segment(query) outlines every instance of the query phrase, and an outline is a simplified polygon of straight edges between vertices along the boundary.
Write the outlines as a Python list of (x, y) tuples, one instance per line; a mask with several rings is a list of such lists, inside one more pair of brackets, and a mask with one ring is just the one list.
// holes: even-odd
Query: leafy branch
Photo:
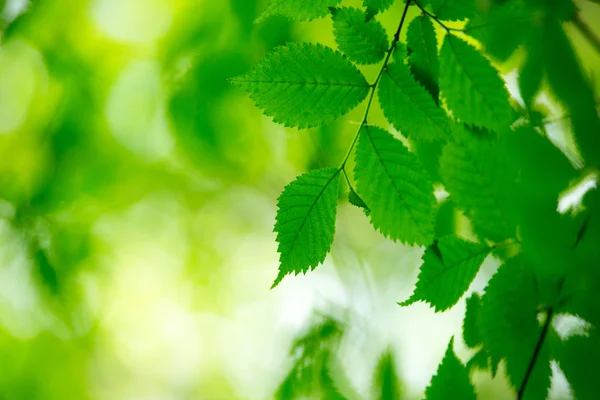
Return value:
[[(388, 64), (390, 57), (396, 48), (400, 38), (400, 33), (404, 24), (409, 6), (410, 6), (411, 0), (407, 0), (398, 26), (384, 60), (376, 78), (372, 85), (370, 83), (370, 92), (363, 117), (356, 132), (349, 148), (339, 168), (342, 171), (348, 180), (345, 168), (346, 164), (359, 137), (362, 128), (367, 124), (367, 120), (377, 86)], [(350, 184), (349, 179), (348, 182)]]

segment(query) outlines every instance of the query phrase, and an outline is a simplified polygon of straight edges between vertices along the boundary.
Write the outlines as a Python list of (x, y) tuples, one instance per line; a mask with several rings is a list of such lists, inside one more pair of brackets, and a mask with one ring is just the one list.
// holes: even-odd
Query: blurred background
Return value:
[[(272, 124), (228, 78), (244, 73), (272, 48), (288, 41), (316, 41), (334, 47), (330, 18), (300, 25), (278, 17), (259, 24), (252, 23), (266, 5), (265, 0), (0, 0), (0, 263), (0, 399), (194, 399), (391, 398), (420, 399), (452, 336), (463, 362), (471, 356), (460, 338), (465, 299), (450, 311), (436, 314), (424, 303), (401, 309), (396, 303), (411, 295), (423, 249), (407, 247), (384, 239), (374, 231), (361, 211), (342, 201), (338, 210), (337, 231), (332, 252), (323, 266), (305, 276), (287, 277), (275, 290), (268, 290), (277, 274), (278, 258), (273, 228), (277, 195), (295, 176), (310, 169), (339, 164), (356, 129), (362, 106), (329, 127), (299, 131)], [(488, 373), (475, 372), (480, 398), (513, 398), (502, 373), (493, 382)], [(469, 291), (480, 291), (498, 266), (490, 257)], [(555, 367), (551, 399), (569, 398), (565, 380)], [(600, 71), (599, 57), (574, 33), (588, 67)], [(398, 5), (379, 18), (391, 35), (402, 10)], [(600, 7), (587, 2), (590, 21), (600, 20)], [(518, 54), (501, 67), (508, 77), (520, 59)], [(452, 203), (447, 205), (445, 224), (454, 224)], [(372, 82), (378, 67), (363, 69)], [(384, 124), (380, 111), (373, 109), (374, 121)], [(359, 0), (343, 3), (360, 6)]]

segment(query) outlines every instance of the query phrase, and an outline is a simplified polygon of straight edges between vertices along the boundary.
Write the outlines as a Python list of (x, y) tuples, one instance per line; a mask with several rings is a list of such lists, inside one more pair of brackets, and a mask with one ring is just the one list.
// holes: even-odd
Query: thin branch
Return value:
[(384, 60), (381, 68), (374, 82), (370, 87), (370, 93), (362, 120), (359, 126), (352, 142), (338, 170), (345, 171), (345, 166), (358, 139), (362, 127), (367, 124), (367, 119), (372, 103), (377, 86), (386, 68), (390, 58), (398, 43), (400, 38), (400, 33), (405, 21), (407, 13), (411, 0), (407, 0), (399, 25), (393, 37), (392, 42)]
[(594, 48), (599, 55), (600, 53), (600, 39), (582, 19), (579, 13), (575, 13), (572, 19), (572, 21), (581, 33)]
[(529, 379), (532, 373), (544, 342), (548, 332), (553, 316), (553, 308), (549, 307), (547, 312), (545, 321), (539, 338), (537, 343), (532, 357), (522, 383), (518, 391), (517, 400), (522, 400)]
[(415, 0), (413, 2), (421, 11), (421, 12), (429, 17), (442, 27), (446, 32), (455, 31), (460, 32), (464, 32), (464, 29), (453, 28), (449, 27), (445, 24), (436, 16), (430, 12), (428, 11), (423, 7)]

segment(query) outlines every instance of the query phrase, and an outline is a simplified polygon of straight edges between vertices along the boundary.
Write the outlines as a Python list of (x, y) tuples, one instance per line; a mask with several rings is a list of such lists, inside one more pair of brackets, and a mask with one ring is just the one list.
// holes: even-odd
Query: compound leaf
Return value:
[(261, 22), (270, 17), (276, 15), (281, 15), (293, 19), (303, 21), (308, 21), (323, 17), (327, 15), (329, 11), (328, 7), (333, 7), (338, 5), (342, 0), (271, 0), (264, 11), (256, 20), (257, 23)]
[(361, 131), (356, 152), (355, 176), (357, 181), (357, 191), (369, 206), (372, 225), (384, 235), (408, 244), (427, 245), (432, 242), (435, 228), (435, 207), (436, 201), (433, 191), (433, 186), (424, 168), (415, 155), (408, 151), (404, 144), (383, 129), (372, 126), (364, 126)]
[(292, 43), (278, 47), (262, 59), (260, 63), (244, 76), (233, 78), (232, 82), (244, 88), (259, 107), (276, 122), (292, 127), (306, 128), (323, 125), (343, 115), (359, 104), (368, 95), (369, 85), (362, 73), (339, 52), (319, 44), (301, 43), (303, 44)]
[(443, 359), (425, 392), (425, 398), (428, 400), (442, 400), (451, 399), (472, 400), (476, 400), (475, 389), (470, 381), (467, 369), (457, 357), (453, 350), (453, 338), (450, 339), (447, 350)]
[(379, 100), (385, 116), (402, 134), (422, 140), (446, 140), (450, 132), (448, 119), (444, 111), (436, 105), (431, 96), (423, 87), (416, 82), (407, 65), (400, 63), (391, 63), (381, 77), (378, 92)]
[(488, 246), (476, 243), (454, 236), (446, 236), (437, 240), (432, 246), (428, 247), (423, 256), (419, 275), (415, 290), (411, 297), (399, 305), (406, 306), (418, 301), (427, 301), (437, 312), (447, 310), (457, 303), (460, 298), (466, 291), (479, 270), (482, 263), (491, 250)]
[(499, 130), (507, 128), (512, 122), (512, 110), (508, 102), (509, 95), (503, 81), (497, 71), (485, 57), (471, 45), (459, 38), (451, 34), (446, 34), (440, 53), (440, 88), (453, 115), (464, 123)]
[[(530, 269), (524, 265), (520, 257), (515, 257), (503, 264), (491, 279), (482, 298), (479, 316), (481, 336), (493, 363), (501, 359), (506, 359), (506, 371), (510, 382), (516, 390), (521, 386), (541, 333), (541, 329), (537, 319), (537, 295), (535, 279)], [(524, 393), (524, 399), (533, 399), (546, 398), (547, 391), (550, 384), (550, 354), (549, 347), (546, 341), (541, 349)]]
[(332, 15), (334, 34), (336, 42), (340, 51), (347, 55), (349, 59), (359, 64), (373, 64), (381, 61), (384, 57), (389, 45), (387, 36), (384, 28), (379, 22), (373, 19), (366, 21), (364, 12), (355, 8), (344, 7), (336, 9), (332, 9)]
[(337, 207), (337, 198), (340, 176), (339, 168), (325, 168), (311, 171), (300, 176), (286, 186), (278, 199), (278, 208), (274, 230), (277, 234), (278, 250), (280, 254), (280, 261), (279, 274), (272, 287), (274, 287), (282, 280), (285, 275), (292, 273), (304, 273), (322, 263), (330, 249), (335, 231), (335, 222)]
[(425, 87), (437, 104), (439, 96), (439, 65), (437, 41), (435, 30), (430, 18), (424, 15), (412, 19), (407, 31), (407, 45), (410, 50), (409, 64), (413, 75), (419, 83)]

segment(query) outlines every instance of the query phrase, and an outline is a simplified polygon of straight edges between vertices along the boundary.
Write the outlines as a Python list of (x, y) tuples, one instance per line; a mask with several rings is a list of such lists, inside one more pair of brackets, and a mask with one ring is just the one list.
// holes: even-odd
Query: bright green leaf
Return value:
[(423, 87), (416, 82), (406, 64), (393, 63), (388, 66), (381, 79), (378, 91), (379, 101), (386, 117), (404, 136), (430, 141), (435, 140), (446, 140), (450, 133), (448, 119), (444, 111), (436, 105), (431, 96)]
[(384, 235), (408, 244), (427, 245), (432, 243), (435, 225), (435, 206), (436, 202), (431, 182), (418, 158), (388, 132), (380, 128), (366, 125), (361, 131), (356, 152), (355, 176), (357, 181), (357, 191), (369, 206), (371, 211), (370, 216), (372, 225)]
[(278, 47), (266, 56), (246, 75), (231, 80), (245, 89), (266, 115), (274, 117), (273, 121), (292, 127), (307, 128), (326, 124), (343, 115), (359, 104), (368, 95), (369, 85), (361, 72), (340, 53), (322, 45), (305, 43), (301, 44), (289, 43), (288, 45)]
[(337, 198), (340, 176), (340, 170), (333, 168), (315, 170), (303, 174), (287, 185), (278, 199), (278, 208), (274, 230), (277, 234), (278, 250), (280, 254), (280, 261), (279, 274), (272, 287), (274, 287), (282, 280), (285, 275), (292, 273), (304, 273), (322, 263), (330, 249), (335, 231), (335, 222), (337, 207)]
[(453, 337), (449, 343), (447, 350), (443, 359), (425, 392), (425, 396), (426, 400), (444, 400), (451, 399), (472, 400), (476, 399), (475, 391), (474, 387), (469, 378), (468, 370), (456, 356), (453, 349)]
[(257, 18), (256, 22), (261, 22), (270, 17), (275, 15), (279, 15), (302, 21), (309, 21), (326, 16), (329, 12), (328, 7), (333, 7), (338, 5), (342, 0), (271, 0), (261, 15)]
[(512, 121), (512, 110), (508, 102), (509, 94), (497, 71), (484, 56), (471, 45), (454, 35), (446, 34), (440, 53), (440, 88), (455, 118), (466, 124), (499, 130), (508, 128)]
[(361, 10), (353, 8), (344, 7), (337, 9), (332, 9), (333, 14), (332, 18), (333, 22), (334, 34), (336, 42), (340, 51), (347, 55), (349, 59), (359, 64), (373, 64), (382, 60), (389, 46), (389, 42), (384, 28), (379, 22), (373, 19), (365, 22), (365, 14)]
[(505, 154), (493, 137), (480, 137), (473, 133), (456, 126), (455, 133), (456, 141), (446, 144), (440, 160), (440, 175), (451, 197), (472, 221), (475, 231), (479, 236), (498, 242), (514, 237), (516, 232), (514, 196), (511, 192), (514, 188), (516, 176), (514, 171)]
[[(467, 240), (453, 236), (447, 236), (439, 239), (425, 251), (418, 279), (415, 290), (411, 297), (399, 305), (406, 306), (418, 301), (427, 301), (437, 312), (447, 310), (457, 303), (460, 298), (466, 291), (478, 272), (483, 261), (491, 250), (488, 246), (471, 242)], [(434, 251), (434, 245), (437, 246), (438, 252)]]

